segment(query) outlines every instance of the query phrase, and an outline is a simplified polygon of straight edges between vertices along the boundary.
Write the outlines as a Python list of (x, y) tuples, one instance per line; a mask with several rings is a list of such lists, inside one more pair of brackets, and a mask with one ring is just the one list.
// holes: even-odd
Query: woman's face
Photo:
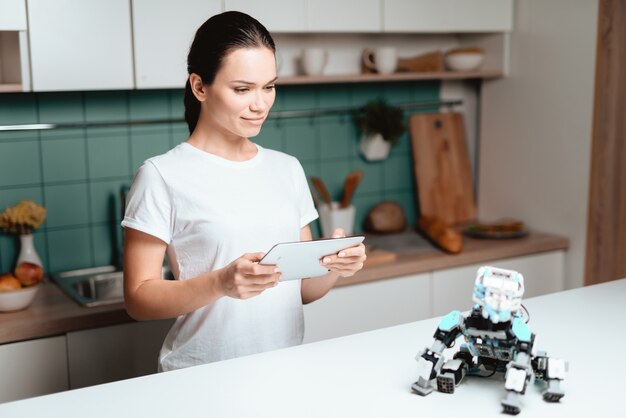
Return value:
[(263, 47), (255, 48), (240, 48), (232, 51), (225, 56), (212, 84), (206, 87), (206, 94), (205, 109), (207, 118), (213, 126), (223, 132), (246, 138), (253, 137), (259, 134), (262, 125), (275, 100), (275, 91), (276, 69), (274, 53), (270, 49)]

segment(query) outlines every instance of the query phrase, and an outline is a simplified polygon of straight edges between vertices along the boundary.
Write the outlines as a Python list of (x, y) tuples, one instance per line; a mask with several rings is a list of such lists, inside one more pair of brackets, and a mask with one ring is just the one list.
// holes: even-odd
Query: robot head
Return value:
[(522, 297), (524, 290), (524, 280), (522, 274), (515, 271), (497, 268), (489, 266), (484, 266), (479, 268), (476, 278), (473, 296), (473, 301), (482, 307), (482, 313), (483, 317), (495, 323), (509, 321), (513, 315), (517, 313), (520, 309)]

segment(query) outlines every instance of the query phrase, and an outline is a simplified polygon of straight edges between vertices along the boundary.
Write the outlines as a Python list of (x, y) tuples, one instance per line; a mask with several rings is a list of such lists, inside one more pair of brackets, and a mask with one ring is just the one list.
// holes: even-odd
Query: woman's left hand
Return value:
[[(347, 248), (334, 255), (329, 255), (320, 260), (320, 263), (331, 271), (337, 273), (342, 277), (351, 277), (362, 268), (367, 257), (365, 253), (365, 246), (361, 243), (355, 246)], [(332, 234), (332, 238), (340, 238), (346, 236), (344, 230), (338, 227)]]

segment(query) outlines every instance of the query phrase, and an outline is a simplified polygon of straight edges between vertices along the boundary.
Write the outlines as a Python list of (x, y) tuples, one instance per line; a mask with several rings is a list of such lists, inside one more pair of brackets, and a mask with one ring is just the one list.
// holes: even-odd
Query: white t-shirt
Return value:
[[(122, 226), (132, 228), (157, 237), (167, 243), (167, 258), (176, 279), (184, 280), (225, 266), (245, 253), (266, 252), (277, 242), (299, 241), (300, 229), (318, 217), (303, 169), (297, 159), (286, 154), (257, 146), (258, 152), (252, 159), (241, 162), (231, 161), (203, 151), (183, 142), (165, 154), (147, 159), (137, 172), (130, 191)], [(166, 371), (301, 344), (304, 330), (300, 280), (283, 282), (255, 297), (245, 300), (223, 297), (211, 304), (178, 318), (164, 341), (159, 357), (160, 369)]]

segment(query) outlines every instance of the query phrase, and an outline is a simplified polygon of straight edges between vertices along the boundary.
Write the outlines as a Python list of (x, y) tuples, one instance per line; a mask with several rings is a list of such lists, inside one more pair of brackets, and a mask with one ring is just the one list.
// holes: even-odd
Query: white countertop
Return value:
[[(0, 417), (66, 417), (71, 416), (108, 417), (335, 417), (440, 417), (463, 416), (502, 417), (500, 402), (505, 393), (502, 379), (497, 375), (488, 379), (466, 378), (453, 395), (434, 392), (425, 398), (411, 393), (410, 387), (416, 377), (415, 352), (430, 344), (440, 318), (436, 318), (370, 332), (217, 363), (25, 400), (0, 405)], [(626, 279), (530, 299), (523, 302), (530, 313), (530, 329), (537, 334), (535, 349), (545, 349), (550, 356), (568, 359), (571, 368), (562, 386), (566, 394), (560, 403), (552, 404), (543, 401), (538, 387), (528, 386), (519, 417), (575, 417), (582, 416), (625, 417), (626, 407), (623, 400), (626, 374), (624, 319), (626, 315)], [(472, 302), (468, 294), (468, 305), (459, 309), (470, 309)]]

